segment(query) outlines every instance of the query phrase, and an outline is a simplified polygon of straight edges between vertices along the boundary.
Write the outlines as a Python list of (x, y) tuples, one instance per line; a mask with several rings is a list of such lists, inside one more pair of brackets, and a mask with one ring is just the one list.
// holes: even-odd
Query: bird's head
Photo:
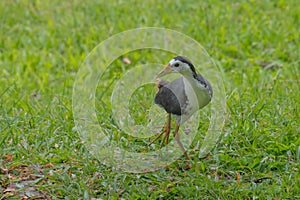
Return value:
[(157, 77), (161, 77), (167, 74), (172, 73), (181, 73), (182, 75), (186, 75), (190, 74), (191, 75), (196, 74), (195, 68), (191, 61), (185, 57), (181, 56), (177, 56), (172, 59), (164, 70), (157, 75)]

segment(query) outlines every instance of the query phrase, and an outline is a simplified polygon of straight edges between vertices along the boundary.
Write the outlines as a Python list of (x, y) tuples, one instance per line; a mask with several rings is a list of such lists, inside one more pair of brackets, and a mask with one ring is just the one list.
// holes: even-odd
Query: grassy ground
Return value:
[[(22, 197), (64, 199), (87, 199), (91, 198), (114, 199), (248, 199), (300, 199), (300, 177), (299, 173), (300, 153), (300, 69), (299, 65), (300, 51), (300, 8), (297, 1), (211, 1), (207, 2), (189, 1), (116, 1), (110, 3), (94, 1), (85, 2), (79, 1), (15, 1), (0, 1), (0, 152), (0, 199), (18, 199)], [(140, 174), (121, 173), (108, 168), (90, 155), (81, 142), (79, 134), (75, 131), (72, 116), (72, 89), (76, 73), (85, 57), (98, 43), (112, 35), (128, 29), (148, 26), (164, 27), (176, 30), (191, 36), (202, 44), (213, 58), (224, 68), (227, 97), (228, 117), (221, 139), (212, 152), (204, 159), (200, 160), (195, 152), (191, 152), (191, 156), (194, 160), (190, 171), (182, 170), (182, 161), (178, 160), (167, 168), (154, 173)], [(135, 63), (144, 63), (152, 56), (151, 51), (142, 52), (127, 56)], [(121, 61), (117, 61), (118, 67), (112, 70), (110, 80), (124, 72), (125, 68)], [(106, 113), (102, 117), (109, 120), (110, 114)]]

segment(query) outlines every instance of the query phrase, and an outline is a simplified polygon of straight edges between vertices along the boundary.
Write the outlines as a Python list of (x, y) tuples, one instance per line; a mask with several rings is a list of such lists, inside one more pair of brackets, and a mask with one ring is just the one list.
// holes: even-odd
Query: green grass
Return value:
[[(18, 199), (25, 196), (59, 199), (87, 199), (91, 198), (116, 199), (300, 199), (300, 91), (300, 42), (299, 38), (300, 26), (300, 9), (298, 1), (219, 1), (213, 0), (208, 2), (188, 1), (146, 1), (142, 3), (138, 1), (115, 1), (111, 3), (94, 1), (85, 2), (77, 1), (16, 1), (0, 1), (0, 157), (0, 197), (11, 199)], [(72, 109), (72, 89), (76, 73), (87, 54), (99, 43), (112, 35), (128, 29), (149, 26), (163, 27), (176, 30), (192, 37), (202, 44), (218, 65), (223, 66), (227, 99), (228, 117), (220, 141), (205, 159), (197, 159), (197, 152), (190, 152), (193, 161), (191, 170), (183, 170), (184, 163), (181, 159), (160, 171), (143, 174), (133, 174), (111, 170), (90, 154), (81, 141), (79, 133), (75, 132)], [(110, 112), (101, 112), (101, 108), (110, 110), (109, 97), (106, 95), (96, 102), (99, 109), (97, 117), (107, 125), (107, 132), (114, 134), (116, 140), (127, 136), (119, 133), (112, 120)], [(155, 61), (155, 51), (138, 51), (127, 55), (131, 60), (133, 65)], [(128, 68), (119, 58), (105, 76), (107, 87), (114, 78), (119, 78)], [(131, 141), (131, 145), (142, 148), (145, 143)], [(135, 119), (142, 121), (143, 117), (140, 113), (135, 113)], [(148, 95), (136, 94), (136, 98), (142, 100)], [(138, 104), (136, 110), (146, 109)], [(165, 63), (171, 58), (167, 53)], [(268, 63), (268, 67), (261, 67)]]

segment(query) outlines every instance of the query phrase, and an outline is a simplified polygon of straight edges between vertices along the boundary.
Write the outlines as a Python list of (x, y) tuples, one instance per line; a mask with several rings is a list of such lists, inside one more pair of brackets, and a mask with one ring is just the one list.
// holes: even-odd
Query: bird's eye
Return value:
[(173, 65), (176, 67), (179, 67), (179, 63), (177, 63)]

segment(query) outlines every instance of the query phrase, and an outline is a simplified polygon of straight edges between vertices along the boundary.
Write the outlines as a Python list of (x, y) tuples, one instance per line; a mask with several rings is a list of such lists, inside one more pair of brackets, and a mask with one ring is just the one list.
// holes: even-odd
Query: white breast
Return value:
[(184, 89), (187, 99), (187, 105), (184, 109), (184, 112), (180, 115), (173, 115), (178, 125), (179, 125), (185, 122), (192, 115), (197, 111), (205, 106), (210, 102), (211, 98), (209, 93), (207, 89), (200, 85), (197, 81), (191, 80), (187, 80), (189, 79), (183, 78), (184, 84)]

